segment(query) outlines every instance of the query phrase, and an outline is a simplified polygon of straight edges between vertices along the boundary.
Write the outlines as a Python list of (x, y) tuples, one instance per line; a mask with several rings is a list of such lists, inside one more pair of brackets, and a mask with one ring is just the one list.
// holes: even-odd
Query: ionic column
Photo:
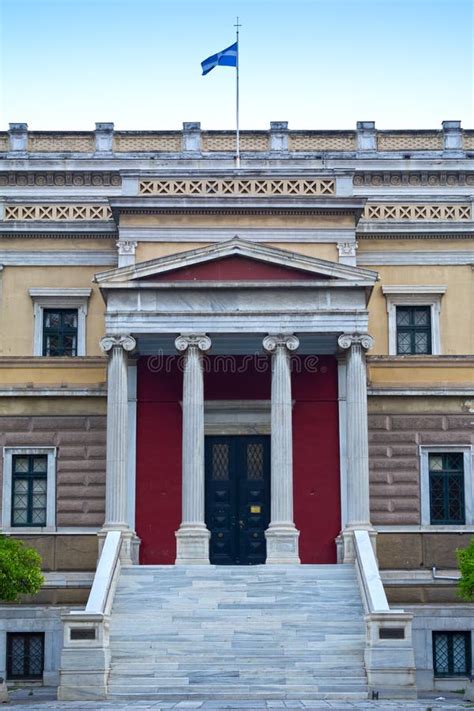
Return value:
[(373, 338), (367, 334), (354, 333), (341, 335), (338, 340), (339, 347), (347, 350), (346, 362), (347, 454), (347, 523), (342, 535), (344, 540), (344, 561), (353, 560), (352, 531), (356, 529), (372, 529), (370, 517), (368, 443), (367, 383), (365, 351), (373, 346)]
[(205, 507), (204, 418), (204, 391), (202, 361), (202, 355), (211, 348), (211, 339), (205, 335), (180, 335), (175, 342), (177, 350), (184, 353), (182, 443), (182, 521), (179, 529), (176, 533), (177, 543), (177, 553), (176, 564), (209, 564), (209, 544), (210, 534), (205, 523)]
[(263, 341), (264, 349), (272, 355), (271, 414), (271, 522), (266, 532), (267, 550), (266, 564), (299, 563), (298, 544), (299, 532), (296, 528), (293, 519), (293, 467), (292, 444), (292, 410), (290, 353), (298, 348), (299, 340), (295, 335), (280, 334), (266, 336)]
[(105, 521), (101, 533), (101, 539), (109, 530), (120, 530), (124, 533), (122, 545), (121, 561), (126, 563), (137, 562), (139, 541), (129, 527), (127, 513), (128, 432), (128, 353), (136, 347), (136, 341), (131, 335), (107, 336), (101, 339), (100, 346), (103, 352), (108, 353), (107, 394), (107, 433), (106, 456), (106, 494)]

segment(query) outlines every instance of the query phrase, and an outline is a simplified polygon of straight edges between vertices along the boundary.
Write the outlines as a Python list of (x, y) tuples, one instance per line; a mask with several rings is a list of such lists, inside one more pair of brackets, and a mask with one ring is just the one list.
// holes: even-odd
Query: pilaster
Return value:
[(364, 153), (377, 151), (377, 139), (376, 135), (375, 122), (371, 121), (357, 121), (357, 152)]
[(464, 157), (464, 153), (462, 137), (461, 121), (443, 121), (442, 123), (444, 144), (444, 153), (446, 157)]
[(275, 152), (288, 152), (288, 122), (284, 121), (270, 122), (270, 151)]
[(135, 258), (136, 248), (138, 243), (136, 241), (126, 240), (121, 240), (116, 243), (117, 248), (118, 252), (118, 268), (126, 266), (133, 266), (135, 263)]
[(182, 448), (182, 521), (179, 529), (176, 533), (177, 543), (177, 553), (176, 564), (209, 564), (209, 547), (210, 533), (205, 524), (205, 507), (204, 416), (204, 390), (202, 360), (202, 355), (211, 348), (211, 339), (203, 334), (182, 334), (175, 340), (176, 349), (184, 354)]
[(199, 154), (201, 151), (201, 126), (200, 122), (183, 122), (182, 141), (182, 151), (186, 153), (195, 153)]
[(27, 154), (28, 148), (28, 124), (24, 123), (9, 123), (9, 151), (16, 154), (21, 153)]
[(295, 526), (293, 518), (293, 454), (292, 431), (292, 408), (290, 354), (299, 347), (299, 339), (291, 334), (267, 335), (263, 340), (264, 349), (272, 355), (271, 414), (271, 522), (266, 532), (267, 548), (266, 564), (276, 564), (299, 563), (298, 543), (299, 533)]
[(113, 145), (114, 123), (96, 123), (95, 136), (95, 153), (113, 153)]

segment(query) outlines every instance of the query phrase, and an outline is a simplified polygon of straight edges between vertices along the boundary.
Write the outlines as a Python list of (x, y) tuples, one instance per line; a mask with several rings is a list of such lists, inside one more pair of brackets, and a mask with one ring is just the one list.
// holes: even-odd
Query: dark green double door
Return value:
[(207, 436), (205, 442), (206, 480), (206, 523), (211, 533), (210, 548), (210, 560), (211, 564), (232, 565), (251, 565), (265, 563), (266, 555), (265, 531), (270, 521), (270, 436)]

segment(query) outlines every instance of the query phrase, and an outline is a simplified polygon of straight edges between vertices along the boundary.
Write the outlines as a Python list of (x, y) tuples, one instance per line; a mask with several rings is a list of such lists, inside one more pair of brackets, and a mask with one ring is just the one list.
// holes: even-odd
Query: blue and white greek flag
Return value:
[(220, 52), (209, 57), (202, 62), (201, 61), (202, 75), (205, 75), (218, 65), (225, 66), (237, 67), (238, 47), (238, 43), (236, 42)]

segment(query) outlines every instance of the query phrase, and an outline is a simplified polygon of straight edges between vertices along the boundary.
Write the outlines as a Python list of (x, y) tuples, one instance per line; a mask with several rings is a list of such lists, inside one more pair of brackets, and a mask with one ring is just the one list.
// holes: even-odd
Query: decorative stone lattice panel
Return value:
[(115, 134), (113, 141), (113, 150), (117, 152), (180, 152), (182, 144), (181, 133), (157, 133), (155, 134)]
[(377, 147), (379, 151), (418, 151), (443, 150), (443, 137), (441, 133), (434, 132), (429, 134), (411, 133), (398, 134), (396, 133), (377, 133)]
[(469, 205), (429, 204), (369, 204), (365, 207), (364, 218), (370, 220), (393, 220), (397, 221), (412, 220), (447, 221), (452, 220), (471, 220), (471, 209)]
[(49, 152), (53, 153), (60, 152), (95, 152), (95, 138), (93, 134), (85, 135), (60, 135), (56, 136), (52, 135), (40, 136), (30, 135), (28, 138), (28, 152)]
[(68, 186), (73, 187), (90, 186), (94, 187), (107, 186), (121, 186), (121, 175), (117, 174), (105, 172), (81, 173), (57, 173), (11, 172), (9, 173), (0, 174), (0, 186), (50, 186), (57, 187)]
[(9, 221), (22, 220), (32, 220), (36, 221), (47, 220), (57, 221), (66, 220), (70, 221), (81, 220), (93, 221), (102, 220), (108, 220), (112, 219), (112, 215), (110, 207), (106, 205), (7, 205), (5, 208), (5, 220)]
[(236, 138), (235, 134), (219, 135), (214, 135), (202, 134), (201, 139), (202, 151), (207, 152), (236, 152)]
[(275, 180), (265, 179), (261, 180), (253, 179), (213, 179), (191, 180), (140, 180), (140, 194), (144, 195), (189, 196), (239, 196), (264, 197), (281, 195), (286, 196), (296, 196), (333, 195), (335, 191), (335, 180), (318, 178), (314, 179), (285, 179)]
[(368, 186), (368, 187), (391, 186), (413, 187), (424, 186), (430, 187), (445, 186), (450, 186), (454, 187), (467, 185), (469, 186), (474, 185), (474, 173), (466, 173), (462, 172), (454, 173), (424, 173), (416, 173), (408, 172), (404, 173), (374, 172), (366, 172), (355, 175), (353, 181), (354, 186), (361, 187)]
[[(223, 134), (215, 134), (217, 135), (202, 133), (202, 150), (205, 152), (236, 152), (236, 137), (235, 133)], [(240, 134), (240, 150), (244, 152), (265, 151), (269, 150), (269, 142), (267, 134)]]
[(289, 138), (289, 150), (297, 152), (300, 151), (318, 151), (322, 152), (327, 151), (352, 151), (356, 150), (356, 139), (354, 134), (342, 134), (302, 133), (290, 133)]
[(464, 150), (470, 151), (473, 150), (474, 152), (474, 131), (465, 131), (463, 135), (463, 142)]
[(8, 151), (9, 147), (9, 141), (8, 134), (4, 133), (0, 135), (0, 152), (4, 152)]

